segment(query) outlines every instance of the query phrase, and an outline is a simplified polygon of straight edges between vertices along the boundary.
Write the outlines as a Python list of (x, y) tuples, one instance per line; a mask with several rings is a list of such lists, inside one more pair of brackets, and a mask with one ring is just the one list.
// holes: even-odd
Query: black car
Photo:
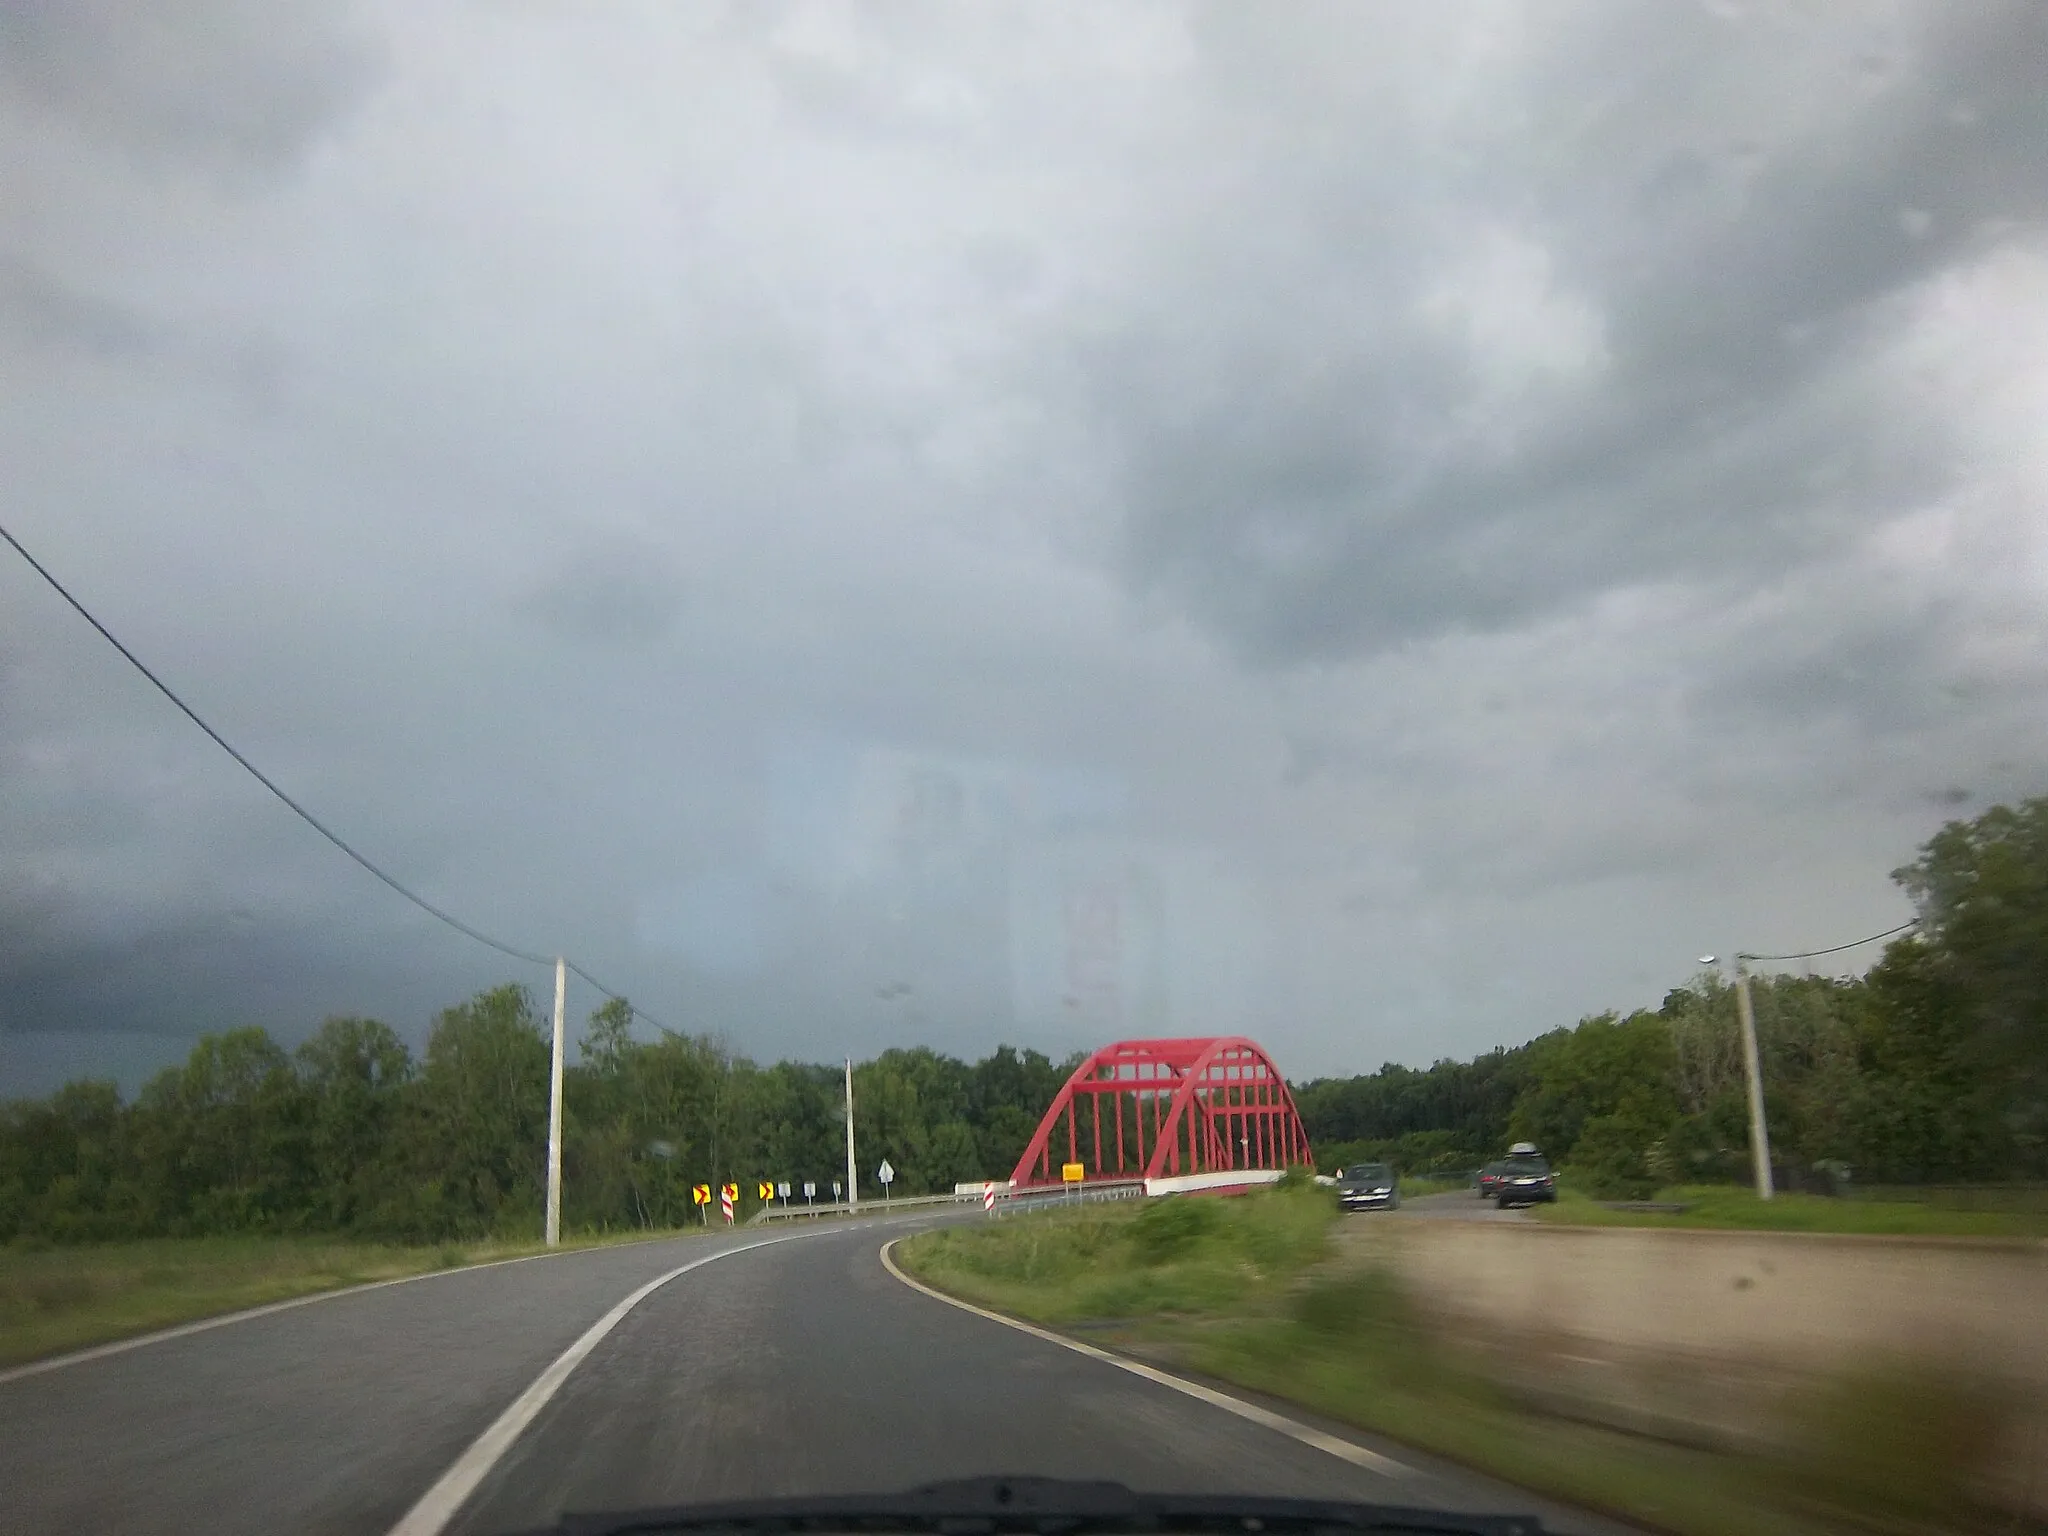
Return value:
[(1480, 1170), (1475, 1181), (1478, 1194), (1481, 1199), (1492, 1198), (1498, 1194), (1500, 1182), (1506, 1171), (1508, 1166), (1504, 1161), (1495, 1161), (1487, 1164)]
[(1501, 1208), (1536, 1203), (1554, 1203), (1556, 1199), (1555, 1177), (1546, 1159), (1539, 1155), (1515, 1154), (1501, 1165), (1495, 1188), (1497, 1203)]
[(1393, 1209), (1399, 1206), (1398, 1182), (1392, 1170), (1385, 1164), (1365, 1164), (1347, 1169), (1340, 1169), (1337, 1176), (1337, 1187), (1340, 1204), (1344, 1210)]

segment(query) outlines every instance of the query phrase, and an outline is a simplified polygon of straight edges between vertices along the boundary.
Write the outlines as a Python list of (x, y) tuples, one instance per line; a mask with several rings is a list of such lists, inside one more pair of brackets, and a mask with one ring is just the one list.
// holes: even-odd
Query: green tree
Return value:
[(1851, 1135), (1846, 1157), (1865, 1180), (1905, 1182), (1996, 1177), (2013, 1153), (2000, 1084), (1986, 1075), (1964, 981), (1936, 950), (1914, 936), (1894, 942), (1868, 977), (1872, 1000), (1859, 1041), (1861, 1069), (1846, 1109)]
[(317, 1226), (338, 1229), (362, 1225), (385, 1200), (388, 1181), (402, 1175), (391, 1154), (415, 1067), (409, 1049), (390, 1027), (378, 1021), (351, 1017), (330, 1019), (294, 1052), (297, 1070), (309, 1099), (308, 1155), (310, 1180), (308, 1218)]
[(0, 1242), (27, 1231), (68, 1241), (139, 1235), (151, 1228), (150, 1216), (133, 1181), (128, 1147), (129, 1119), (114, 1083), (86, 1081), (67, 1084), (45, 1100), (0, 1105)]
[(1965, 1050), (1979, 1072), (2003, 1085), (2003, 1115), (2016, 1154), (2035, 1172), (2048, 1171), (2048, 797), (2038, 797), (2014, 807), (1996, 806), (1973, 820), (1950, 822), (1924, 845), (1917, 860), (1893, 873), (1915, 902), (1931, 963), (1946, 971), (1955, 989), (1950, 1004), (1963, 1010), (1970, 1037)]
[(418, 1142), (425, 1159), (413, 1166), (420, 1198), (457, 1232), (481, 1234), (535, 1221), (542, 1201), (550, 1050), (527, 988), (505, 984), (438, 1015), (428, 1042), (418, 1098)]
[(135, 1147), (154, 1192), (157, 1219), (171, 1230), (201, 1232), (273, 1229), (302, 1223), (311, 1175), (308, 1167), (310, 1104), (287, 1055), (261, 1027), (202, 1037), (183, 1066), (162, 1071), (143, 1088), (135, 1113)]
[(1608, 1014), (1582, 1021), (1575, 1029), (1555, 1031), (1530, 1045), (1530, 1078), (1510, 1116), (1510, 1134), (1540, 1144), (1552, 1158), (1581, 1172), (1596, 1193), (1644, 1194), (1658, 1182), (1650, 1161), (1654, 1148), (1666, 1141), (1680, 1115), (1673, 1035), (1667, 1022), (1654, 1013), (1638, 1012), (1624, 1019)]

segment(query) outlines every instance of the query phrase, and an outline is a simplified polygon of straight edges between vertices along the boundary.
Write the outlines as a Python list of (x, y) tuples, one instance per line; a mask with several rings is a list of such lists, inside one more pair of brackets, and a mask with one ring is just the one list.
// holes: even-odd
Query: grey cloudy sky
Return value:
[[(1663, 995), (1704, 951), (1832, 944), (1906, 915), (1886, 877), (1942, 819), (2048, 787), (2048, 13), (2034, 4), (1383, 6), (382, 3), (48, 1), (0, 7), (0, 443), (12, 530), (256, 761), (407, 882), (518, 946), (566, 950), (663, 1019), (764, 1057), (1022, 1042), (1055, 1052), (1125, 1034), (1247, 1031), (1297, 1076), (1467, 1053)], [(11, 558), (0, 562), (0, 1083), (29, 1092), (81, 1071), (137, 1078), (206, 1029), (257, 1021), (292, 1039), (332, 1011), (376, 1012), (419, 1037), (433, 1008), (520, 970), (411, 911), (268, 799)]]

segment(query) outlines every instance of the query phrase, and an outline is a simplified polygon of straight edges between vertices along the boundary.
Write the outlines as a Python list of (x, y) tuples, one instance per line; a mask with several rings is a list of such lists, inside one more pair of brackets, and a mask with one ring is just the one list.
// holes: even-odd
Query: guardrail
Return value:
[(1059, 1186), (1034, 1186), (1019, 1190), (1009, 1190), (999, 1187), (993, 1213), (998, 1216), (1079, 1204), (1144, 1198), (1147, 1192), (1144, 1180), (1098, 1181)]
[(811, 1205), (767, 1206), (748, 1219), (750, 1225), (771, 1221), (809, 1219), (827, 1216), (881, 1212), (930, 1206), (978, 1203), (982, 1195), (945, 1194), (899, 1197), (886, 1199), (868, 1198), (851, 1207), (845, 1202), (821, 1202)]
[[(1014, 1187), (1006, 1183), (995, 1183), (993, 1214), (999, 1215), (1065, 1206), (1181, 1194), (1231, 1192), (1277, 1182), (1284, 1176), (1281, 1170), (1242, 1170), (1213, 1172), (1153, 1179), (1086, 1180), (1072, 1184)], [(957, 1185), (954, 1192), (880, 1200), (868, 1198), (855, 1208), (839, 1201), (807, 1205), (767, 1206), (748, 1219), (750, 1224), (939, 1206), (985, 1204), (989, 1185)]]

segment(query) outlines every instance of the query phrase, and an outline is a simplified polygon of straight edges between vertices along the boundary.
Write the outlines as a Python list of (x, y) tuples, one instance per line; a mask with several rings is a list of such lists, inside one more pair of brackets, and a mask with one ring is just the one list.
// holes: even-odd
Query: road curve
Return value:
[[(543, 1526), (561, 1511), (716, 1498), (898, 1489), (938, 1479), (999, 1472), (1116, 1479), (1140, 1488), (1279, 1493), (1540, 1513), (1554, 1529), (1607, 1533), (1617, 1528), (1345, 1429), (1342, 1436), (1400, 1462), (1398, 1476), (1371, 1471), (1161, 1385), (909, 1289), (881, 1266), (882, 1242), (940, 1219), (928, 1216), (824, 1225), (726, 1255), (654, 1289), (603, 1338), (489, 1469), (445, 1529), (481, 1535)], [(78, 1530), (383, 1536), (528, 1386), (625, 1295), (699, 1256), (761, 1242), (750, 1233), (597, 1250), (368, 1291), (0, 1384), (0, 1525), (22, 1536)]]

